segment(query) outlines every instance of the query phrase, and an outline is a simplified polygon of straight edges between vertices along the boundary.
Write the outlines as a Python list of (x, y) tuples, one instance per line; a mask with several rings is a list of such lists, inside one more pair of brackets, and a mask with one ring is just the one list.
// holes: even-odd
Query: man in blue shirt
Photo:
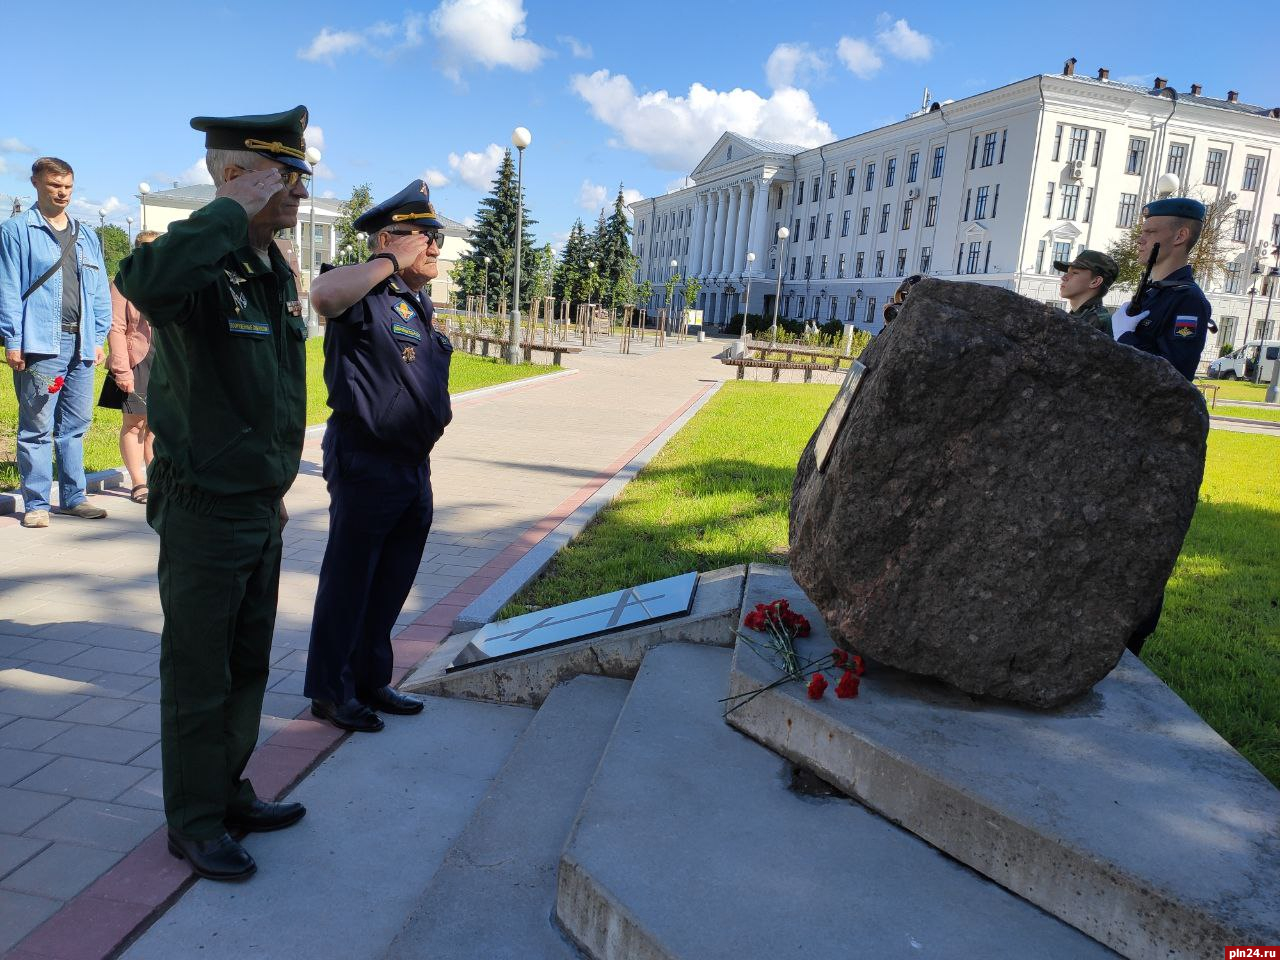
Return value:
[(94, 367), (104, 361), (103, 345), (111, 322), (111, 299), (99, 239), (94, 232), (67, 214), (75, 182), (71, 165), (54, 157), (42, 157), (33, 164), (31, 181), (37, 192), (37, 202), (27, 213), (0, 223), (0, 329), (18, 400), (17, 459), (25, 508), (22, 526), (36, 528), (48, 527), (54, 450), (58, 458), (60, 513), (86, 519), (104, 519), (107, 511), (86, 501), (82, 442), (92, 420)]

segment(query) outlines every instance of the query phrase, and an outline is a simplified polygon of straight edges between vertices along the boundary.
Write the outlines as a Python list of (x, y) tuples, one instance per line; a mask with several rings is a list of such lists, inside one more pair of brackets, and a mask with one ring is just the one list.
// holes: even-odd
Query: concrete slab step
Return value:
[(385, 960), (418, 960), (437, 957), (455, 960), (550, 960), (560, 957), (571, 960), (579, 955), (552, 921), (559, 856), (631, 684), (626, 681), (584, 676), (555, 687), (533, 719), (475, 813), (385, 955)]
[(306, 803), (308, 815), (295, 826), (281, 832), (249, 835), (244, 844), (258, 862), (258, 873), (242, 885), (198, 881), (122, 955), (130, 960), (165, 960), (197, 956), (207, 960), (240, 960), (252, 956), (269, 960), (300, 957), (370, 960), (383, 954), (534, 715), (527, 709), (436, 698), (428, 700), (423, 714), (413, 717), (387, 717), (384, 732), (351, 736), (293, 791), (289, 799)]
[(732, 653), (713, 647), (671, 644), (649, 651), (632, 687), (561, 860), (556, 917), (566, 931), (593, 960), (740, 960), (744, 957), (795, 958), (986, 958), (1027, 956), (1081, 960), (1113, 956), (1112, 952), (849, 800), (804, 798), (790, 790), (790, 764), (727, 726), (721, 717)]
[[(1209, 957), (1225, 945), (1280, 942), (1280, 793), (1139, 661), (1127, 652), (1116, 670), (1074, 705), (1046, 711), (982, 701), (933, 681), (874, 665), (863, 678), (858, 699), (809, 701), (802, 684), (782, 684), (727, 715), (730, 724), (823, 777), (951, 856), (1127, 956), (1167, 960)], [(783, 568), (752, 565), (743, 610), (783, 597), (812, 621), (812, 636), (797, 643), (797, 652), (811, 661), (832, 651), (832, 639), (816, 609)], [(732, 694), (758, 689), (781, 674), (739, 641), (731, 674)]]
[(691, 611), (688, 615), (574, 643), (570, 643), (487, 664), (481, 664), (451, 673), (446, 673), (475, 631), (452, 635), (401, 686), (402, 690), (426, 695), (456, 697), (537, 707), (557, 684), (578, 675), (595, 675), (626, 679), (634, 677), (647, 650), (669, 642), (704, 643), (726, 646), (732, 643), (746, 577), (746, 566), (739, 565), (700, 573)]

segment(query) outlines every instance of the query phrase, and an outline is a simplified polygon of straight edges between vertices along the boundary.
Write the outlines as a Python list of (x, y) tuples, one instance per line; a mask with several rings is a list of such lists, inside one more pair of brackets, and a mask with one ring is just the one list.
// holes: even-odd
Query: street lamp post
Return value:
[(779, 242), (779, 250), (774, 310), (771, 328), (771, 339), (776, 345), (778, 315), (782, 278), (785, 267), (785, 253), (786, 241), (789, 236), (789, 230), (784, 226), (777, 229), (777, 238)]
[(754, 252), (748, 252), (746, 256), (747, 263), (745, 299), (743, 305), (743, 315), (740, 334), (740, 339), (745, 343), (747, 330), (747, 319), (750, 302), (751, 276), (752, 265), (756, 258)]
[(488, 303), (487, 298), (487, 287), (489, 275), (489, 270), (491, 259), (488, 255), (483, 258), (484, 264), (483, 297), (482, 310), (483, 317), (487, 320)]
[(99, 230), (100, 240), (105, 230), (105, 222), (106, 212), (105, 208), (100, 208), (98, 212), (100, 217), (100, 232)]
[[(1256, 365), (1255, 382), (1260, 382), (1262, 362), (1266, 355), (1266, 341), (1271, 338), (1270, 312), (1276, 286), (1280, 281), (1280, 244), (1275, 251), (1278, 266), (1273, 266), (1268, 272), (1268, 291), (1267, 306), (1263, 326), (1263, 334), (1260, 338), (1259, 353), (1258, 360)], [(1278, 356), (1272, 378), (1265, 397), (1265, 402), (1276, 403), (1280, 392), (1280, 356)]]
[(131, 216), (126, 217), (126, 221), (128, 229), (128, 239), (131, 246), (132, 244), (132, 226), (134, 222), (134, 218)]
[[(668, 299), (667, 307), (668, 311), (667, 328), (668, 332), (674, 331), (680, 329), (679, 324), (675, 322), (673, 314), (674, 304), (674, 288), (672, 288), (672, 292)], [(678, 261), (674, 258), (669, 261), (669, 278), (675, 275), (675, 271), (678, 266)]]
[(531, 142), (531, 133), (527, 128), (518, 127), (513, 131), (511, 139), (518, 152), (517, 189), (517, 215), (514, 240), (515, 248), (515, 258), (513, 295), (509, 327), (509, 340), (506, 359), (512, 365), (520, 362), (520, 321), (519, 306), (522, 248), (522, 214), (523, 210), (522, 177), (523, 151)]
[(147, 182), (141, 182), (138, 186), (140, 205), (141, 224), (140, 229), (144, 231), (146, 230), (145, 210), (146, 198), (151, 189)]

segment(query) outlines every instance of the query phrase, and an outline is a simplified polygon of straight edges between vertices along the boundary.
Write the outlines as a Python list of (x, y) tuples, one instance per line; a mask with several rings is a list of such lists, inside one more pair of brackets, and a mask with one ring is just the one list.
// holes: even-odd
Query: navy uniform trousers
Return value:
[(428, 461), (410, 465), (373, 451), (331, 421), (324, 439), (323, 472), (331, 498), (329, 534), (319, 579), (304, 691), (308, 697), (342, 703), (360, 694), (390, 685), (393, 666), (391, 633), (413, 583), (422, 557), (434, 513)]

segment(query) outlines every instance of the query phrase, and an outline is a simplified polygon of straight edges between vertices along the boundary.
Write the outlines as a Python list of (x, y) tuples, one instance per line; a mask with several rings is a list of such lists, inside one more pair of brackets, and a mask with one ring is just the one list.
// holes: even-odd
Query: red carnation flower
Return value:
[(861, 677), (865, 672), (865, 665), (863, 659), (860, 655), (853, 655), (852, 660), (852, 670), (855, 676)]
[(849, 656), (847, 652), (839, 648), (834, 648), (831, 654), (834, 666), (841, 667), (845, 666), (848, 662)]
[(48, 388), (48, 394), (55, 394), (61, 390), (65, 381), (64, 375), (58, 375), (52, 382)]
[(822, 673), (814, 673), (807, 688), (807, 694), (810, 699), (817, 700), (822, 698), (828, 683), (825, 677)]
[(836, 687), (836, 693), (837, 697), (843, 699), (856, 697), (858, 694), (860, 682), (853, 670), (847, 669), (843, 673)]

